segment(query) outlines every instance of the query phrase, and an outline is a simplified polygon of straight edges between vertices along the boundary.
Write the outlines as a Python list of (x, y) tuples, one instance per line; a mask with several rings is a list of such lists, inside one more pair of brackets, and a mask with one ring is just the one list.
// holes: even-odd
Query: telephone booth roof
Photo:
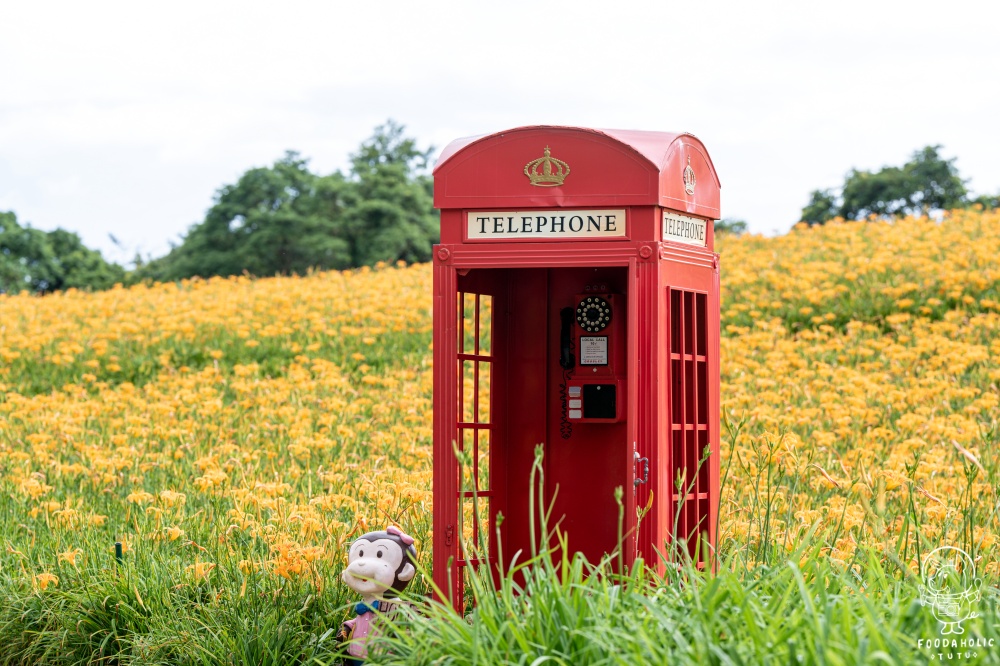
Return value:
[[(720, 182), (710, 157), (702, 142), (691, 134), (630, 130), (610, 130), (555, 126), (527, 126), (486, 135), (456, 139), (444, 149), (434, 169), (434, 206), (439, 209), (471, 209), (543, 207), (584, 207), (596, 205), (659, 206), (710, 219), (718, 219), (720, 212)], [(549, 154), (554, 162), (564, 164), (565, 178), (560, 184), (539, 186), (529, 178), (529, 165)]]

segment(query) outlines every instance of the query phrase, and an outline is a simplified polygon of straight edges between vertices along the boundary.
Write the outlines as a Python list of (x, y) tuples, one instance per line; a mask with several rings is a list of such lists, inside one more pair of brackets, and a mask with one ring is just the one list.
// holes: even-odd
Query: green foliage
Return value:
[(394, 261), (427, 262), (438, 233), (438, 220), (432, 204), (431, 178), (421, 173), (426, 167), (431, 151), (418, 151), (414, 139), (404, 138), (402, 126), (388, 120), (352, 156), (352, 168), (347, 176), (337, 172), (322, 177), (308, 170), (307, 161), (290, 151), (271, 166), (251, 169), (234, 184), (221, 188), (204, 221), (191, 229), (183, 242), (167, 255), (136, 270), (136, 279), (174, 280), (191, 277), (227, 276), (246, 272), (262, 276), (278, 274), (304, 273), (310, 269), (341, 269)]
[(1000, 209), (1000, 193), (993, 195), (982, 195), (971, 200), (970, 203), (973, 206), (978, 206), (985, 210)]
[[(857, 576), (834, 565), (817, 551), (800, 565), (793, 559), (740, 575), (726, 564), (716, 577), (684, 565), (663, 577), (636, 569), (619, 576), (606, 561), (594, 567), (580, 558), (537, 557), (525, 571), (523, 585), (512, 575), (505, 576), (495, 588), (486, 572), (478, 571), (471, 577), (475, 608), (467, 618), (445, 605), (424, 603), (397, 625), (397, 630), (381, 640), (366, 664), (590, 664), (902, 664), (923, 663), (931, 651), (918, 648), (918, 637), (936, 636), (935, 620), (920, 605), (917, 585), (899, 580), (874, 556), (859, 566)], [(981, 618), (968, 624), (975, 636), (997, 636), (996, 628)], [(987, 617), (996, 612), (996, 600), (983, 600), (982, 609)]]
[(371, 265), (379, 261), (403, 260), (409, 262), (425, 261), (430, 258), (431, 246), (438, 238), (438, 218), (433, 212), (433, 184), (431, 178), (423, 173), (430, 159), (431, 149), (420, 153), (413, 140), (402, 137), (403, 127), (390, 122), (376, 129), (376, 133), (352, 157), (352, 174), (356, 188), (356, 200), (346, 216), (350, 236), (353, 266)]
[(61, 229), (47, 232), (19, 225), (14, 212), (0, 212), (0, 293), (15, 293), (25, 290), (43, 293), (72, 288), (81, 289), (106, 289), (124, 280), (125, 273), (122, 267), (104, 260), (100, 252), (85, 247), (77, 234)]
[(726, 218), (714, 222), (714, 232), (717, 234), (730, 234), (739, 235), (748, 232), (748, 226), (746, 222), (742, 220), (730, 218)]
[[(235, 185), (227, 185), (218, 192), (216, 203), (209, 211), (204, 222), (192, 228), (182, 244), (163, 258), (152, 262), (137, 271), (139, 277), (147, 276), (165, 280), (195, 276), (232, 275), (246, 271), (258, 275), (286, 274), (311, 268), (337, 269), (349, 266), (349, 254), (336, 219), (322, 214), (316, 194), (321, 179), (307, 170), (307, 162), (293, 152), (289, 152), (270, 167), (252, 169), (244, 174)], [(336, 183), (323, 183), (323, 192), (327, 195)]]
[[(488, 565), (468, 572), (468, 609), (417, 598), (385, 635), (370, 642), (369, 664), (656, 664), (857, 663), (910, 664), (930, 657), (930, 650), (919, 647), (917, 638), (936, 635), (936, 620), (921, 607), (918, 583), (879, 552), (861, 549), (853, 562), (839, 565), (825, 554), (828, 548), (806, 536), (791, 552), (769, 541), (767, 556), (737, 549), (720, 563), (716, 574), (696, 569), (682, 543), (679, 557), (664, 563), (662, 575), (640, 561), (625, 569), (613, 553), (592, 564), (579, 554), (569, 557), (567, 542), (557, 529), (548, 529), (551, 508), (537, 512), (541, 546), (496, 578)], [(968, 624), (974, 635), (988, 641), (1000, 637), (991, 622), (975, 619)], [(543, 488), (540, 448), (531, 474), (533, 487)], [(997, 599), (981, 601), (984, 617), (995, 617)], [(756, 514), (771, 509), (755, 505)]]
[(11, 579), (0, 574), (0, 590), (10, 595), (0, 611), (0, 665), (47, 664), (82, 666), (89, 664), (149, 665), (153, 664), (279, 666), (290, 664), (334, 664), (338, 646), (330, 627), (338, 627), (352, 591), (335, 582), (318, 594), (310, 585), (289, 582), (262, 572), (243, 572), (234, 558), (222, 548), (205, 553), (219, 563), (205, 577), (196, 577), (175, 559), (151, 555), (147, 548), (127, 552), (122, 567), (116, 567), (112, 555), (94, 541), (94, 552), (105, 551), (107, 556), (82, 566), (63, 564), (59, 571), (60, 587), (42, 592), (19, 588)]
[(819, 224), (835, 217), (847, 219), (864, 219), (872, 215), (885, 218), (920, 214), (963, 207), (969, 204), (967, 189), (954, 164), (956, 158), (944, 159), (939, 153), (941, 145), (926, 147), (914, 153), (909, 161), (901, 167), (889, 166), (874, 172), (853, 169), (847, 175), (839, 195), (832, 190), (816, 190), (811, 193), (810, 200), (802, 212), (801, 219), (810, 224)]
[(802, 211), (801, 215), (801, 219), (811, 225), (816, 224), (820, 224), (837, 216), (839, 209), (836, 195), (832, 189), (825, 190), (815, 190), (810, 193), (810, 201)]

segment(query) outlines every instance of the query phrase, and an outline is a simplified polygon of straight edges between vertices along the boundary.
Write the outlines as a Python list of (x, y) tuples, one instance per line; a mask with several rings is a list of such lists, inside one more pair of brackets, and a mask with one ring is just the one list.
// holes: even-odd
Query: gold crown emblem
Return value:
[(531, 185), (546, 187), (562, 185), (565, 179), (570, 173), (570, 166), (564, 161), (551, 157), (550, 149), (547, 145), (544, 150), (544, 156), (536, 159), (525, 165), (524, 173), (529, 179)]
[(689, 195), (693, 195), (695, 190), (696, 180), (695, 173), (690, 164), (690, 156), (687, 160), (687, 165), (683, 172), (682, 180), (684, 185), (685, 192)]

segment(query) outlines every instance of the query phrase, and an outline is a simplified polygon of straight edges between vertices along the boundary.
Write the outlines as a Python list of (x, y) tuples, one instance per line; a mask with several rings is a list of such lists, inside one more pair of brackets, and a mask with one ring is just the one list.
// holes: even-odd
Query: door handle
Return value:
[(634, 456), (635, 462), (641, 464), (643, 470), (641, 478), (637, 477), (634, 481), (634, 485), (637, 486), (647, 483), (649, 478), (649, 457), (640, 457), (638, 452), (634, 452)]

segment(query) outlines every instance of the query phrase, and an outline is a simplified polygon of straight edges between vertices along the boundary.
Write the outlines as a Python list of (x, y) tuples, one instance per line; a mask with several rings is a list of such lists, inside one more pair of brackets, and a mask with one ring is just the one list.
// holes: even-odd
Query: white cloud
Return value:
[(4, 38), (0, 47), (0, 206), (43, 229), (61, 226), (80, 232), (87, 243), (124, 258), (106, 237), (111, 232), (133, 250), (159, 255), (210, 207), (214, 191), (251, 167), (266, 164), (296, 148), (321, 172), (346, 167), (348, 153), (390, 116), (406, 125), (413, 136), (440, 149), (451, 139), (529, 124), (574, 124), (599, 127), (692, 131), (707, 143), (723, 181), (723, 214), (748, 220), (755, 231), (785, 230), (794, 222), (811, 189), (838, 185), (847, 169), (899, 164), (924, 144), (941, 143), (978, 192), (1000, 191), (999, 145), (994, 118), (1000, 99), (995, 82), (1000, 63), (993, 32), (996, 11), (976, 3), (800, 2), (720, 3), (517, 1), (502, 3), (434, 2), (425, 3), (181, 2), (157, 6), (125, 2), (12, 2), (0, 9)]

